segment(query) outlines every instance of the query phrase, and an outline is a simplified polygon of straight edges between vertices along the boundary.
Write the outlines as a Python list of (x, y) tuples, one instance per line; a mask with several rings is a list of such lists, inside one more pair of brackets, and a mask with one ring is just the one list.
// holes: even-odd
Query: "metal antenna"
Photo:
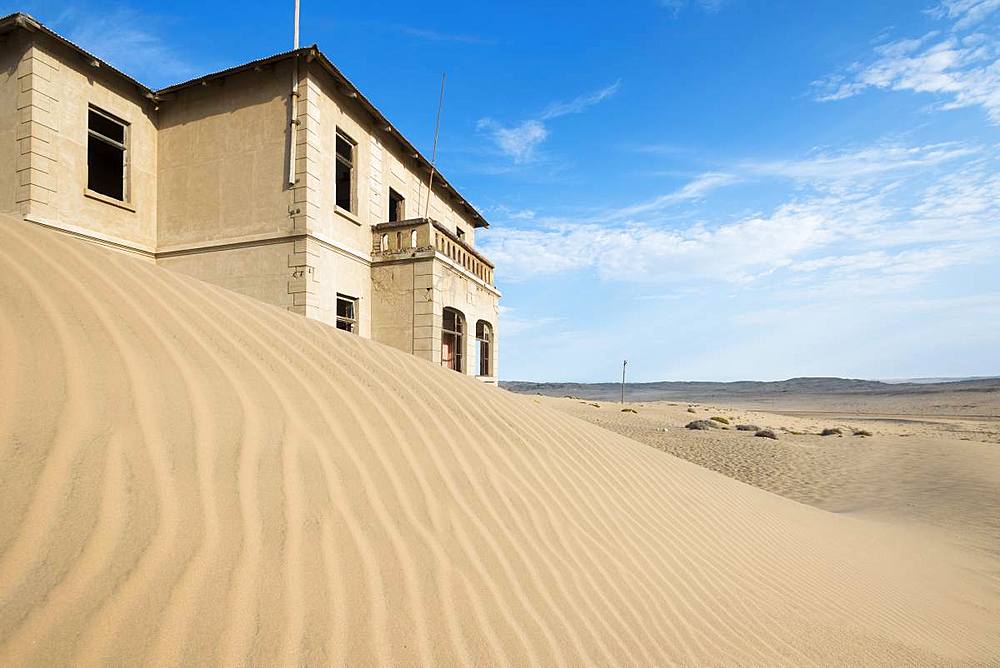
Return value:
[(445, 87), (446, 73), (442, 73), (442, 78), (439, 99), (439, 105), (436, 118), (435, 129), (432, 152), (431, 169), (428, 184), (428, 189), (424, 218), (428, 218), (429, 214), (429, 207), (432, 194), (432, 186), (435, 174), (436, 158), (436, 153), (439, 135), (441, 117), (443, 105), (443, 99)]
[(627, 360), (623, 360), (622, 382), (621, 389), (621, 403), (624, 404), (625, 394), (625, 378), (626, 372)]

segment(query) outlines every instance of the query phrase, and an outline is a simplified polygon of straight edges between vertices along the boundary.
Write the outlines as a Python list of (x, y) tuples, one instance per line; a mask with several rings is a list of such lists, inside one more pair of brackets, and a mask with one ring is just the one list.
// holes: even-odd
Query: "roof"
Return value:
[[(0, 34), (19, 28), (44, 34), (59, 43), (77, 52), (93, 65), (107, 70), (136, 86), (144, 96), (159, 101), (170, 94), (212, 80), (245, 72), (267, 65), (294, 58), (306, 58), (309, 62), (316, 61), (345, 91), (348, 96), (354, 98), (363, 109), (374, 118), (386, 133), (392, 135), (402, 146), (404, 150), (429, 172), (432, 168), (431, 163), (374, 105), (332, 62), (316, 45), (280, 53), (211, 73), (155, 91), (141, 83), (48, 28), (28, 14), (19, 12), (0, 18)], [(451, 193), (453, 200), (472, 218), (474, 227), (489, 227), (488, 223), (478, 210), (465, 200), (441, 173), (434, 167), (436, 186)]]

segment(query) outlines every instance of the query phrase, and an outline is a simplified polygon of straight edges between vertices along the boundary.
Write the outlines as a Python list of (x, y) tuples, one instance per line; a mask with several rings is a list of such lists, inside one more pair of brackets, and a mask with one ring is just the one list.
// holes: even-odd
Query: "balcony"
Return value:
[(489, 286), (493, 287), (494, 264), (438, 221), (426, 218), (416, 218), (402, 221), (381, 223), (373, 226), (373, 239), (372, 254), (374, 260), (390, 260), (417, 257), (437, 256), (444, 258), (461, 270)]

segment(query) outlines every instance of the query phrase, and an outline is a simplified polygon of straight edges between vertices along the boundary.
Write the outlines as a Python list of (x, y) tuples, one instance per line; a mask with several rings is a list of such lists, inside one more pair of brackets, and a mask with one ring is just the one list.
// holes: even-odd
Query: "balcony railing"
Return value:
[(382, 223), (373, 226), (373, 257), (388, 259), (404, 253), (411, 254), (418, 251), (431, 251), (448, 258), (455, 264), (488, 285), (493, 286), (494, 264), (454, 233), (435, 220), (424, 218), (417, 218), (403, 221)]

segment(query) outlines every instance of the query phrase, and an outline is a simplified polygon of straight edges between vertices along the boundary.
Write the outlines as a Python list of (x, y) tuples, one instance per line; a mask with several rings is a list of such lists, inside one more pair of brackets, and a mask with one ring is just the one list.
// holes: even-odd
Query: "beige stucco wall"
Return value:
[(19, 150), (16, 134), (19, 118), (17, 103), (19, 94), (18, 67), (29, 44), (24, 33), (17, 31), (0, 35), (0, 212), (15, 214), (19, 213), (15, 195), (17, 188), (17, 166)]
[(256, 72), (252, 71), (176, 92), (160, 103), (158, 186), (159, 199), (158, 244), (161, 249), (220, 240), (234, 240), (290, 233), (293, 225), (288, 211), (292, 195), (286, 186), (287, 166), (288, 97), (292, 64), (286, 61)]
[(289, 258), (294, 252), (294, 241), (289, 241), (202, 252), (192, 252), (162, 256), (157, 259), (157, 265), (183, 273), (274, 305), (287, 308), (293, 306), (293, 298), (288, 288), (290, 275)]
[(309, 316), (333, 326), (336, 322), (336, 297), (338, 293), (357, 299), (358, 335), (367, 338), (372, 338), (372, 319), (373, 303), (369, 262), (351, 256), (324, 243), (312, 239), (307, 243), (314, 252), (314, 284), (310, 302), (315, 309)]
[[(19, 65), (18, 120), (18, 201), (22, 214), (62, 226), (89, 231), (100, 237), (149, 249), (154, 245), (157, 203), (155, 170), (157, 135), (152, 105), (137, 87), (102, 69), (91, 67), (78, 54), (40, 34), (35, 34)], [(128, 122), (128, 201), (123, 205), (112, 204), (87, 196), (87, 174), (88, 106), (94, 105)]]

